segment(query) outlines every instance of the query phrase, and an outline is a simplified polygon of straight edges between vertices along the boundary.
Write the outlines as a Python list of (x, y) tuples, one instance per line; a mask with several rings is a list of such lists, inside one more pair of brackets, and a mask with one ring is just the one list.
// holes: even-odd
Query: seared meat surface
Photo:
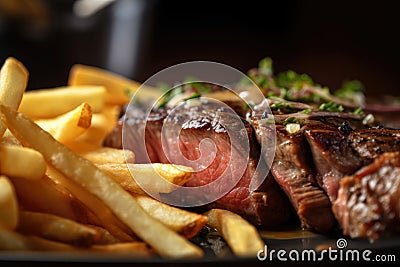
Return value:
[(390, 233), (400, 233), (400, 206), (399, 202), (400, 194), (400, 152), (395, 153), (385, 153), (375, 159), (373, 163), (361, 169), (353, 175), (344, 177), (341, 181), (341, 184), (337, 199), (333, 204), (333, 210), (339, 222), (343, 229), (343, 233), (354, 238), (366, 237), (372, 240), (376, 239), (382, 235)]

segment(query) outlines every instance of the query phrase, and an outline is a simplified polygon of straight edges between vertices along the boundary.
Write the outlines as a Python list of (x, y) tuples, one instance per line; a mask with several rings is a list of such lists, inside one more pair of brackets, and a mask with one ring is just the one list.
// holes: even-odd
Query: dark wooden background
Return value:
[[(89, 64), (109, 69), (139, 81), (143, 81), (159, 70), (177, 63), (194, 60), (209, 60), (225, 63), (244, 72), (255, 66), (262, 57), (269, 56), (273, 58), (276, 71), (292, 70), (307, 73), (317, 82), (335, 89), (345, 80), (358, 79), (364, 84), (368, 95), (399, 94), (400, 51), (398, 7), (388, 1), (310, 1), (290, 0), (256, 1), (221, 1), (201, 0), (189, 1), (159, 0), (118, 0), (90, 18), (78, 18), (72, 12), (73, 1), (53, 0), (42, 2), (50, 9), (49, 24), (38, 26), (30, 21), (0, 16), (0, 60), (12, 54), (26, 64), (31, 73), (29, 89), (58, 86), (66, 83), (69, 68), (75, 63)], [(124, 32), (113, 42), (112, 37), (116, 30), (116, 26)], [(109, 55), (116, 55), (120, 58), (111, 64)], [(134, 10), (142, 12), (129, 12), (127, 6)], [(135, 27), (141, 31), (134, 32)], [(124, 24), (123, 29), (117, 26)]]

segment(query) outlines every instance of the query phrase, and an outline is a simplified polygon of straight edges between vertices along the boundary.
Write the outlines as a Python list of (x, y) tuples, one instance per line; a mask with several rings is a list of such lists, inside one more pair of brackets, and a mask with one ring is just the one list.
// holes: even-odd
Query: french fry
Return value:
[(34, 236), (26, 236), (19, 234), (21, 233), (14, 232), (4, 228), (0, 226), (0, 250), (19, 251), (28, 251), (32, 250), (41, 251), (77, 251), (78, 249), (70, 245), (58, 242), (51, 241), (46, 239)]
[(129, 255), (129, 257), (142, 258), (154, 257), (155, 253), (143, 242), (132, 242), (128, 243), (122, 243), (106, 245), (94, 245), (89, 248), (88, 251), (92, 252), (111, 253), (115, 256), (115, 253), (119, 254), (123, 253)]
[(40, 237), (32, 236), (25, 236), (21, 234), (4, 228), (0, 224), (0, 250), (17, 251), (48, 251), (69, 252), (92, 253), (99, 256), (105, 255), (105, 253), (115, 255), (127, 254), (129, 257), (142, 258), (146, 258), (154, 256), (154, 252), (148, 248), (146, 244), (142, 242), (123, 243), (106, 245), (94, 245), (87, 248), (77, 247), (64, 243), (48, 240)]
[(229, 211), (220, 209), (213, 209), (205, 213), (208, 218), (208, 225), (213, 228), (217, 229), (228, 244), (234, 253), (236, 255), (240, 257), (254, 257), (257, 255), (258, 251), (264, 249), (265, 244), (264, 243), (255, 227), (238, 215)]
[(0, 173), (12, 177), (30, 179), (39, 179), (45, 174), (46, 168), (46, 163), (42, 155), (37, 151), (32, 149), (19, 146), (11, 145), (0, 145)]
[(29, 180), (17, 178), (9, 178), (14, 186), (19, 203), (25, 210), (48, 213), (56, 215), (80, 222), (86, 223), (87, 219), (87, 212), (85, 206), (61, 185), (57, 184), (46, 176), (44, 176), (38, 180)]
[(8, 229), (15, 229), (17, 225), (19, 220), (18, 212), (18, 205), (17, 198), (15, 192), (14, 187), (7, 177), (3, 176), (0, 176), (0, 225)]
[(85, 225), (93, 229), (100, 234), (99, 238), (95, 240), (95, 244), (100, 245), (107, 245), (121, 243), (121, 240), (119, 240), (112, 235), (108, 230), (102, 227), (96, 225), (90, 224)]
[(117, 183), (111, 178), (99, 169), (91, 162), (78, 155), (54, 139), (51, 135), (44, 131), (30, 119), (15, 111), (0, 104), (0, 118), (7, 126), (17, 139), (24, 145), (29, 146), (39, 151), (50, 164), (60, 172), (80, 185), (103, 201), (122, 221), (134, 231), (136, 235), (151, 246), (159, 255), (169, 258), (197, 258), (203, 256), (203, 251), (188, 240), (171, 230), (145, 212), (134, 198)]
[(70, 111), (62, 115), (49, 119), (40, 119), (35, 121), (40, 127), (50, 133), (54, 138), (62, 143), (68, 142), (73, 140), (84, 133), (91, 125), (92, 113), (91, 107), (87, 103), (83, 103), (71, 111)]
[[(96, 148), (100, 148), (105, 138), (109, 132), (109, 131), (110, 124), (114, 125), (113, 121), (109, 121), (107, 117), (103, 114), (101, 113), (97, 113), (99, 114), (93, 114), (92, 119), (91, 126), (85, 133), (78, 137), (75, 141), (84, 142), (91, 144), (93, 144)], [(67, 145), (68, 147), (68, 142)]]
[(143, 209), (148, 213), (154, 218), (158, 220), (164, 224), (169, 228), (188, 238), (191, 238), (197, 234), (207, 222), (207, 217), (203, 215), (191, 212), (170, 206), (152, 198), (146, 195), (133, 194), (135, 198)]
[(6, 228), (1, 224), (0, 225), (0, 250), (11, 250), (15, 251), (20, 250), (27, 250), (30, 248), (29, 247), (26, 241), (23, 236), (11, 230)]
[(97, 167), (107, 174), (123, 187), (126, 190), (135, 193), (145, 193), (132, 176), (132, 173), (136, 177), (145, 177), (145, 180), (141, 180), (141, 185), (144, 185), (149, 190), (155, 193), (168, 193), (174, 190), (174, 185), (184, 185), (192, 176), (192, 169), (184, 166), (177, 166), (170, 164), (152, 163), (154, 164), (119, 164), (108, 163), (104, 164), (99, 164)]
[(67, 147), (79, 154), (83, 154), (102, 148), (102, 144), (108, 133), (112, 131), (118, 119), (119, 113), (119, 107), (109, 105), (105, 105), (101, 113), (97, 113), (92, 115), (91, 127), (83, 134), (74, 140), (69, 141), (64, 143)]
[(102, 201), (79, 185), (73, 181), (69, 179), (49, 165), (47, 172), (48, 177), (58, 184), (64, 186), (70, 192), (75, 196), (79, 198), (90, 211), (94, 214), (95, 218), (89, 217), (87, 222), (103, 227), (109, 231), (114, 237), (123, 242), (129, 242), (134, 241), (133, 234), (129, 228), (122, 223)]
[[(9, 107), (15, 110), (17, 110), (20, 104), (22, 97), (27, 85), (29, 73), (28, 72), (23, 64), (14, 58), (10, 57), (7, 58), (0, 71), (0, 103)], [(0, 123), (0, 137), (5, 133), (6, 128), (4, 124)]]
[[(130, 100), (131, 96), (134, 94), (141, 85), (140, 83), (133, 81), (121, 76), (111, 72), (98, 68), (85, 65), (77, 64), (71, 67), (68, 83), (70, 86), (85, 85), (98, 85), (103, 86), (107, 88), (106, 101), (108, 104), (121, 105), (127, 104)], [(147, 96), (152, 98), (157, 99), (161, 94), (152, 88), (149, 88), (146, 92)]]
[(10, 145), (21, 146), (20, 142), (13, 136), (11, 132), (7, 129), (3, 135), (0, 139), (0, 144), (3, 145)]
[(65, 218), (50, 214), (25, 211), (20, 211), (20, 222), (18, 226), (18, 231), (25, 234), (39, 236), (51, 240), (78, 246), (86, 247), (92, 245), (96, 239), (100, 238), (100, 233), (94, 229), (74, 221)]
[(52, 89), (47, 89), (35, 90), (26, 92), (23, 96), (18, 110), (27, 116), (33, 119), (52, 118), (68, 112), (85, 102), (92, 108), (92, 113), (101, 112), (104, 106), (104, 100), (106, 91), (104, 87), (98, 86), (80, 86), (78, 87), (60, 87)]
[(135, 155), (131, 150), (118, 149), (109, 147), (101, 147), (101, 148), (91, 151), (82, 154), (83, 157), (91, 161), (96, 164), (106, 164), (110, 163), (117, 164), (134, 163)]

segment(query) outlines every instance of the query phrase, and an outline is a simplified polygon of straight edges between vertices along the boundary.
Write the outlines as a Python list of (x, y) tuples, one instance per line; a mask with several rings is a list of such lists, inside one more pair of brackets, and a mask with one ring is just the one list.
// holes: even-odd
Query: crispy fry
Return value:
[(30, 91), (27, 92), (23, 95), (21, 103), (18, 110), (27, 116), (33, 119), (48, 118), (52, 118), (63, 114), (72, 110), (84, 102), (90, 105), (93, 113), (101, 112), (104, 106), (105, 88), (100, 86), (82, 86), (78, 87), (62, 87), (51, 89), (45, 89)]
[(85, 225), (93, 229), (100, 234), (99, 239), (98, 237), (95, 241), (94, 239), (95, 244), (100, 245), (107, 245), (120, 243), (121, 241), (116, 238), (106, 229), (102, 227), (96, 225), (90, 224)]
[(19, 234), (10, 230), (5, 228), (1, 223), (0, 225), (0, 250), (28, 250), (29, 248), (27, 244), (25, 239)]
[(187, 238), (191, 238), (196, 235), (207, 222), (207, 217), (203, 215), (187, 211), (167, 205), (146, 195), (133, 194), (136, 199), (142, 208), (154, 218), (158, 220), (164, 224), (171, 229), (186, 237)]
[(125, 253), (131, 257), (140, 258), (146, 258), (150, 257), (155, 256), (155, 254), (145, 243), (141, 242), (132, 242), (128, 243), (122, 243), (106, 245), (94, 245), (89, 248), (89, 251), (107, 253), (111, 253), (115, 254), (116, 253), (120, 254), (121, 253), (125, 254)]
[(54, 181), (58, 184), (62, 185), (70, 191), (73, 195), (78, 197), (84, 204), (94, 215), (96, 217), (89, 217), (88, 222), (96, 225), (101, 226), (108, 230), (114, 237), (123, 242), (130, 242), (134, 240), (132, 231), (122, 223), (102, 201), (92, 194), (88, 192), (78, 184), (71, 180), (67, 178), (62, 174), (53, 168), (54, 167), (49, 166), (47, 172), (48, 176)]
[[(70, 86), (83, 85), (98, 85), (103, 86), (107, 88), (106, 102), (110, 104), (123, 105), (129, 102), (131, 97), (137, 90), (141, 85), (140, 83), (130, 80), (126, 78), (105, 70), (90, 66), (78, 64), (71, 67), (68, 83)], [(156, 99), (160, 96), (160, 93), (153, 89), (148, 88), (150, 90), (146, 90), (146, 94)]]
[(29, 180), (17, 178), (10, 178), (10, 179), (14, 186), (20, 206), (27, 210), (32, 211), (43, 212), (53, 214), (73, 220), (85, 223), (87, 219), (87, 212), (81, 201), (77, 199), (67, 190), (61, 185), (54, 182), (46, 176), (44, 176), (38, 180)]
[(40, 127), (47, 131), (57, 140), (63, 143), (74, 140), (77, 137), (83, 134), (91, 125), (92, 113), (91, 107), (87, 103), (83, 103), (71, 111), (70, 111), (62, 115), (49, 119), (41, 119), (35, 121)]
[(96, 239), (100, 238), (100, 233), (94, 229), (74, 221), (65, 218), (50, 214), (25, 211), (20, 211), (20, 222), (18, 226), (18, 231), (25, 234), (39, 236), (51, 240), (78, 246), (86, 247), (92, 245)]
[(46, 163), (42, 155), (37, 151), (32, 149), (19, 146), (11, 145), (0, 145), (0, 173), (4, 174), (8, 176), (13, 177), (29, 179), (39, 179), (45, 174), (46, 168)]
[(168, 193), (174, 190), (174, 185), (184, 185), (191, 177), (192, 169), (187, 167), (168, 164), (155, 163), (151, 164), (117, 164), (108, 163), (104, 164), (100, 164), (97, 166), (122, 186), (125, 190), (136, 193), (144, 193), (143, 189), (138, 185), (132, 175), (135, 177), (146, 177), (140, 180), (141, 184), (146, 186), (146, 189), (150, 190), (155, 193)]
[(7, 125), (10, 130), (23, 145), (27, 145), (41, 152), (47, 161), (67, 177), (73, 180), (102, 200), (111, 210), (143, 240), (149, 244), (157, 253), (164, 257), (173, 258), (193, 258), (203, 256), (203, 251), (183, 237), (168, 228), (145, 212), (134, 198), (110, 177), (96, 167), (94, 164), (75, 153), (57, 141), (50, 135), (25, 116), (0, 104), (0, 120)]
[[(27, 85), (29, 73), (28, 72), (23, 64), (17, 60), (11, 57), (7, 58), (0, 71), (0, 103), (9, 107), (16, 110), (20, 104), (22, 97)], [(5, 133), (6, 128), (4, 124), (0, 123), (0, 137)]]
[(264, 243), (255, 227), (238, 215), (229, 211), (220, 209), (213, 209), (205, 213), (208, 218), (208, 225), (218, 230), (226, 241), (231, 249), (237, 256), (244, 257), (255, 257), (258, 251), (264, 249), (265, 244)]
[(19, 220), (18, 212), (18, 207), (17, 198), (15, 192), (14, 187), (7, 177), (3, 176), (0, 176), (0, 225), (8, 229), (15, 229), (17, 225)]
[(117, 164), (134, 163), (135, 156), (133, 152), (130, 150), (119, 149), (108, 147), (101, 147), (101, 148), (91, 151), (82, 154), (83, 157), (91, 161), (96, 164), (106, 164), (110, 163)]
[(0, 250), (21, 251), (37, 250), (38, 251), (77, 251), (77, 248), (67, 244), (52, 241), (44, 239), (39, 237), (33, 236), (25, 236), (20, 234), (16, 232), (11, 231), (4, 228), (0, 226)]

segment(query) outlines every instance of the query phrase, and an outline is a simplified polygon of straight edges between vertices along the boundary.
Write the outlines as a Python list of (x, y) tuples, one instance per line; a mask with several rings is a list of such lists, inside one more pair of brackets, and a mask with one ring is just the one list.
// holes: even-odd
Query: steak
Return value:
[(382, 235), (392, 233), (400, 233), (400, 206), (399, 202), (400, 194), (400, 152), (394, 153), (384, 153), (374, 160), (372, 164), (364, 167), (351, 176), (347, 176), (341, 180), (338, 197), (333, 204), (333, 210), (335, 215), (343, 229), (343, 233), (354, 238), (366, 237), (372, 240), (376, 239)]
[[(115, 147), (122, 147), (122, 124), (125, 123), (129, 132), (125, 132), (125, 148), (132, 149), (136, 156), (137, 163), (155, 162), (181, 164), (189, 166), (198, 171), (193, 173), (193, 178), (184, 186), (203, 186), (215, 181), (224, 174), (228, 180), (236, 179), (237, 183), (226, 195), (208, 205), (209, 208), (223, 208), (238, 213), (257, 225), (268, 226), (278, 226), (289, 221), (293, 213), (287, 198), (272, 176), (268, 174), (266, 165), (260, 154), (261, 149), (256, 139), (254, 131), (250, 124), (243, 119), (238, 122), (236, 114), (203, 102), (201, 106), (191, 107), (189, 111), (176, 111), (172, 114), (167, 110), (152, 111), (148, 117), (144, 118), (142, 113), (136, 110), (128, 111), (105, 141), (105, 145)], [(174, 131), (162, 131), (162, 127), (170, 123), (179, 127), (177, 135)], [(251, 189), (251, 180), (265, 178), (263, 182), (258, 188)], [(224, 184), (217, 183), (210, 194), (224, 190)], [(146, 147), (145, 151), (136, 145), (145, 140)], [(195, 161), (200, 157), (205, 157), (208, 166), (204, 167), (204, 162)], [(162, 148), (162, 136), (167, 141)], [(248, 158), (245, 152), (247, 145), (249, 149)], [(187, 159), (183, 161), (182, 156)], [(237, 133), (232, 136), (232, 132)]]
[(253, 122), (258, 138), (260, 144), (266, 141), (263, 139), (274, 138), (270, 135), (276, 135), (276, 152), (271, 169), (273, 176), (280, 186), (288, 196), (301, 222), (303, 228), (313, 229), (319, 232), (326, 233), (332, 230), (337, 225), (331, 209), (331, 204), (327, 196), (321, 188), (316, 184), (312, 168), (311, 153), (306, 141), (304, 133), (304, 127), (294, 134), (289, 134), (284, 125), (276, 125), (275, 129), (264, 125)]
[(363, 165), (363, 161), (358, 154), (353, 148), (349, 140), (345, 134), (336, 127), (329, 124), (318, 122), (308, 123), (305, 127), (305, 135), (312, 151), (312, 157), (314, 161), (317, 182), (327, 193), (332, 202), (336, 199), (340, 181), (344, 175), (353, 173)]

